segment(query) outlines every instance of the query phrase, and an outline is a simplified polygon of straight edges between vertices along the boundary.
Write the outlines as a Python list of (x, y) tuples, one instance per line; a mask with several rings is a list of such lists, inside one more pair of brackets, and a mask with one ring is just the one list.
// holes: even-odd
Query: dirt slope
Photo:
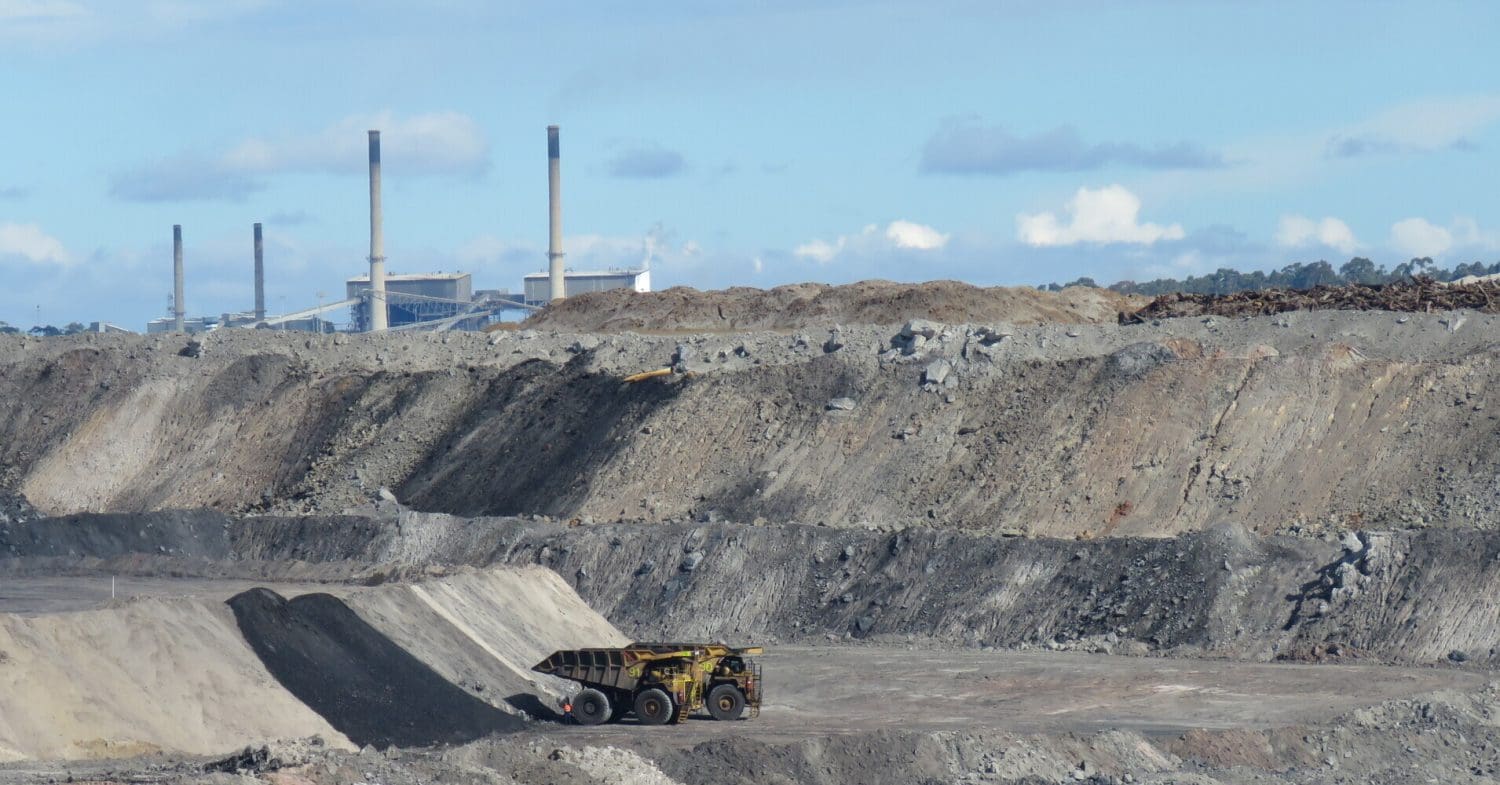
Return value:
[[(336, 746), (451, 743), (527, 727), (521, 712), (546, 717), (561, 684), (527, 669), (556, 648), (624, 643), (625, 639), (549, 569), (533, 568), (463, 571), (441, 578), (368, 587), (344, 584), (289, 600), (263, 588), (242, 592), (225, 604), (214, 583), (176, 581), (196, 597), (125, 599), (97, 610), (20, 615), (0, 612), (0, 760), (118, 757), (160, 754), (220, 755), (251, 745), (316, 736)], [(100, 575), (128, 572), (128, 564), (155, 571), (139, 558), (151, 554), (179, 563), (160, 572), (180, 576), (210, 565), (190, 547), (203, 531), (224, 532), (224, 520), (200, 516), (195, 525), (173, 513), (173, 527), (140, 519), (77, 536), (81, 527), (69, 527), (63, 557), (18, 555), (17, 560), (57, 561), (75, 571), (104, 557), (118, 560)], [(163, 531), (149, 541), (94, 536), (105, 530)], [(222, 551), (240, 565), (245, 549)], [(105, 577), (103, 602), (108, 602), (110, 582)], [(56, 576), (59, 564), (40, 568)]]
[(240, 636), (228, 608), (217, 602), (194, 600), (146, 600), (111, 609), (28, 618), (0, 614), (0, 759), (125, 757), (162, 752), (217, 755), (246, 745), (275, 739), (319, 735), (329, 743), (348, 746), (349, 741), (314, 712), (287, 693), (265, 669)]
[(575, 332), (653, 331), (668, 332), (709, 332), (759, 330), (809, 330), (842, 325), (899, 324), (915, 317), (949, 323), (1007, 322), (1017, 324), (1064, 323), (1097, 323), (1114, 321), (1119, 313), (1143, 307), (1149, 300), (1088, 287), (1071, 287), (1055, 294), (1024, 287), (978, 287), (955, 281), (937, 281), (915, 284), (873, 280), (838, 286), (807, 283), (764, 289), (742, 287), (706, 292), (680, 286), (659, 292), (639, 293), (621, 290), (583, 294), (545, 310), (527, 320), (524, 327)]
[(449, 681), (471, 691), (474, 696), (507, 711), (524, 711), (535, 716), (548, 716), (566, 687), (560, 680), (531, 671), (530, 667), (559, 648), (622, 645), (630, 641), (590, 607), (553, 571), (534, 565), (515, 569), (484, 569), (412, 583), (399, 583), (349, 594), (343, 599), (362, 618)]
[[(656, 521), (715, 515), (740, 521), (930, 523), (1052, 536), (1169, 535), (1235, 519), (1257, 531), (1437, 525), (1493, 527), (1500, 512), (1500, 452), (1492, 449), (1500, 424), (1497, 316), (1328, 312), (1235, 321), (1173, 320), (1157, 325), (940, 326), (847, 328), (836, 340), (764, 333), (670, 338), (552, 334), (344, 340), (240, 334), (208, 339), (198, 357), (182, 356), (169, 338), (0, 343), (0, 480), (47, 513), (200, 507), (333, 513), (368, 503), (383, 486), (414, 508), (467, 515), (522, 514)], [(624, 375), (674, 363), (689, 373), (627, 385)]]
[[(579, 604), (567, 585), (630, 638), (695, 637), (821, 641), (825, 637), (904, 641), (906, 637), (964, 645), (1197, 654), (1248, 659), (1351, 657), (1416, 663), (1500, 661), (1500, 532), (1450, 529), (1346, 535), (1343, 540), (1253, 536), (1233, 524), (1171, 538), (1113, 538), (1084, 541), (972, 535), (928, 527), (888, 530), (778, 525), (693, 524), (577, 526), (407, 513), (395, 519), (228, 519), (204, 514), (201, 529), (229, 529), (233, 556), (214, 562), (149, 553), (115, 554), (106, 560), (0, 557), (0, 576), (80, 570), (89, 574), (179, 574), (232, 577), (306, 574), (301, 559), (323, 562), (325, 580), (366, 581), (442, 565), (541, 565), (542, 576), (451, 578), (419, 588), (470, 628), (453, 627), (412, 589), (397, 585), (345, 595), (362, 616), (456, 684), (485, 687), (480, 693), (495, 706), (528, 687), (519, 676), (536, 652), (568, 641), (619, 640), (618, 634)], [(160, 514), (91, 516), (32, 524), (80, 542), (96, 540), (88, 528), (143, 528)]]
[(288, 691), (360, 746), (429, 746), (441, 743), (461, 743), (495, 733), (513, 732), (525, 726), (523, 721), (473, 696), (447, 680), (363, 620), (339, 599), (324, 593), (305, 594), (289, 601), (266, 589), (252, 589), (228, 600), (241, 632), (266, 667)]

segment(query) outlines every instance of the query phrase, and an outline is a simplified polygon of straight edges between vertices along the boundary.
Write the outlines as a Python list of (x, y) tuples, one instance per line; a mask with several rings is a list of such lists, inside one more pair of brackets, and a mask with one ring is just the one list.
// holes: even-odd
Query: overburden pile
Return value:
[(1409, 281), (1375, 285), (1355, 284), (1340, 286), (1320, 285), (1307, 290), (1271, 289), (1217, 295), (1211, 294), (1174, 293), (1159, 296), (1144, 308), (1133, 312), (1122, 312), (1119, 317), (1120, 324), (1143, 324), (1154, 320), (1183, 317), (1212, 316), (1237, 317), (1270, 315), (1294, 311), (1325, 310), (1427, 312), (1468, 309), (1489, 313), (1500, 313), (1500, 280), (1476, 280), (1449, 284), (1427, 277), (1415, 277)]
[(463, 691), (364, 621), (342, 601), (328, 594), (307, 594), (287, 600), (269, 589), (252, 589), (228, 600), (242, 634), (273, 676), (294, 695), (357, 744), (381, 747), (464, 743), (494, 733), (524, 729), (525, 722)]

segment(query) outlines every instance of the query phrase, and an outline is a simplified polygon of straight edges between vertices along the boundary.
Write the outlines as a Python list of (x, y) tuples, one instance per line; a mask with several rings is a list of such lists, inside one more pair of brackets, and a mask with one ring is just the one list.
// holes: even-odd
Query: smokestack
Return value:
[(264, 321), (266, 316), (265, 309), (264, 274), (262, 223), (254, 223), (253, 228), (254, 270), (254, 318), (257, 323)]
[(547, 127), (549, 168), (549, 269), (550, 301), (555, 302), (565, 299), (565, 284), (561, 219), (559, 129), (555, 124)]
[(173, 317), (173, 331), (178, 332), (185, 332), (184, 281), (182, 234), (181, 225), (173, 225), (174, 280)]
[(371, 129), (368, 133), (369, 144), (370, 228), (370, 320), (369, 329), (373, 332), (386, 330), (388, 326), (388, 316), (386, 298), (385, 260), (383, 249), (383, 237), (381, 197), (380, 131)]

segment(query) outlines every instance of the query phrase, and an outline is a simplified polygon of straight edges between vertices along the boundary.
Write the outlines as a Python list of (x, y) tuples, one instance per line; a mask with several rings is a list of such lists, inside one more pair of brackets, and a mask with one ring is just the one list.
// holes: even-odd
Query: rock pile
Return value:
[(21, 493), (0, 491), (0, 526), (12, 523), (24, 524), (39, 518), (39, 514)]
[(1292, 311), (1315, 310), (1373, 310), (1423, 312), (1469, 309), (1490, 313), (1500, 313), (1500, 281), (1479, 279), (1449, 285), (1423, 276), (1412, 280), (1382, 285), (1317, 286), (1307, 290), (1272, 289), (1219, 295), (1177, 293), (1162, 295), (1140, 310), (1119, 315), (1120, 324), (1140, 324), (1160, 319), (1212, 315), (1235, 317), (1277, 314)]

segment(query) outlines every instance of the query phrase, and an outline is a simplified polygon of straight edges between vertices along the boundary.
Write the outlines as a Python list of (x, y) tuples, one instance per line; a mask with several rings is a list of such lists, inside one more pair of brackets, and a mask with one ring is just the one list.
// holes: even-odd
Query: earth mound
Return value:
[(641, 331), (680, 332), (707, 332), (737, 330), (796, 330), (855, 324), (896, 324), (919, 318), (951, 324), (1005, 322), (1016, 324), (1070, 323), (1098, 323), (1114, 321), (1119, 313), (1142, 306), (1144, 298), (1122, 295), (1103, 289), (1072, 286), (1059, 292), (1046, 292), (1024, 287), (979, 287), (955, 281), (935, 281), (913, 284), (874, 280), (842, 285), (803, 283), (764, 289), (741, 287), (706, 292), (682, 286), (650, 293), (615, 290), (574, 296), (531, 317), (523, 326), (530, 328), (586, 332)]
[(269, 589), (257, 588), (239, 594), (229, 600), (242, 634), (267, 668), (285, 688), (356, 743), (381, 748), (465, 743), (495, 733), (516, 731), (525, 727), (525, 721), (464, 692), (362, 619), (340, 599), (324, 593), (302, 595), (289, 601)]
[(1122, 312), (1119, 317), (1120, 324), (1141, 324), (1157, 319), (1214, 315), (1229, 317), (1269, 315), (1292, 311), (1331, 310), (1422, 312), (1468, 309), (1489, 313), (1500, 313), (1500, 281), (1484, 278), (1461, 279), (1451, 284), (1420, 276), (1412, 280), (1380, 285), (1317, 286), (1307, 290), (1271, 289), (1218, 295), (1208, 294), (1173, 293), (1159, 296), (1143, 308), (1132, 313)]

